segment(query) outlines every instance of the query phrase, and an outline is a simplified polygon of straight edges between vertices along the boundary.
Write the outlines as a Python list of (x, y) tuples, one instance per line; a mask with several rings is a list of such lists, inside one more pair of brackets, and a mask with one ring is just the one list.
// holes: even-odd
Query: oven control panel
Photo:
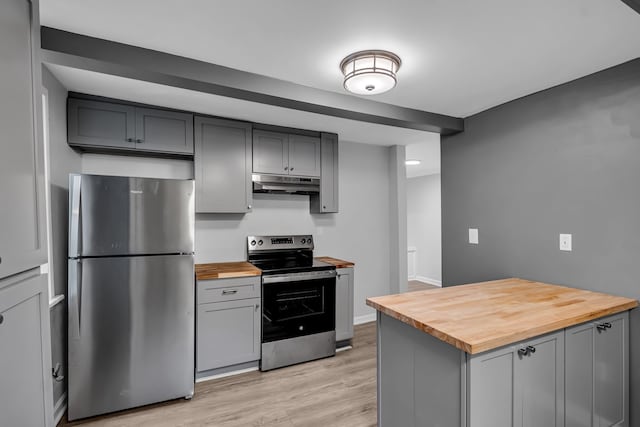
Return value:
[(313, 250), (314, 247), (312, 235), (281, 235), (277, 236), (247, 236), (247, 247), (249, 252), (253, 252), (267, 250), (284, 250), (307, 249)]

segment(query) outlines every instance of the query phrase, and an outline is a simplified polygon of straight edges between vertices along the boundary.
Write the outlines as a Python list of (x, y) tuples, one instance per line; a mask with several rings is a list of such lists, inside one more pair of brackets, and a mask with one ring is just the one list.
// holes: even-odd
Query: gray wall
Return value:
[(416, 279), (435, 284), (440, 284), (442, 275), (441, 238), (441, 184), (440, 173), (407, 179), (407, 245), (416, 249), (415, 256), (415, 267)]
[[(640, 104), (640, 58), (620, 66), (497, 107), (465, 119), (465, 133), (441, 138), (442, 159), (443, 278), (445, 286), (513, 276), (636, 298), (640, 298)], [(631, 316), (631, 402), (640, 402), (640, 309), (635, 309)], [(573, 233), (573, 252), (559, 252), (559, 233)], [(631, 425), (640, 425), (640, 405), (631, 404)], [(479, 228), (479, 245), (468, 245), (469, 227)]]
[[(395, 202), (391, 200), (394, 190), (391, 185), (390, 159), (392, 148), (339, 141), (339, 194), (340, 212), (336, 214), (310, 214), (309, 197), (300, 195), (273, 195), (255, 194), (252, 212), (245, 214), (196, 214), (196, 263), (202, 263), (246, 260), (246, 236), (257, 234), (313, 234), (315, 238), (315, 254), (327, 255), (355, 262), (354, 303), (354, 315), (358, 321), (375, 320), (375, 311), (364, 304), (367, 297), (391, 293), (390, 283), (392, 260), (398, 259), (391, 256), (390, 249), (393, 234), (391, 230), (391, 214)], [(193, 178), (193, 163), (188, 161), (92, 154), (83, 154), (82, 159), (82, 172), (89, 173), (174, 178)]]
[[(49, 164), (51, 206), (52, 246), (53, 257), (49, 261), (56, 295), (66, 294), (67, 284), (67, 251), (68, 229), (68, 174), (72, 172), (80, 172), (81, 157), (68, 147), (66, 129), (66, 105), (67, 91), (45, 66), (43, 68), (42, 78), (44, 87), (48, 93), (49, 119)], [(67, 357), (66, 348), (66, 300), (52, 308), (50, 313), (51, 321), (52, 368), (58, 363), (62, 365), (61, 374), (66, 376)], [(66, 381), (62, 382), (53, 381), (53, 388), (54, 405), (64, 393), (66, 388)]]

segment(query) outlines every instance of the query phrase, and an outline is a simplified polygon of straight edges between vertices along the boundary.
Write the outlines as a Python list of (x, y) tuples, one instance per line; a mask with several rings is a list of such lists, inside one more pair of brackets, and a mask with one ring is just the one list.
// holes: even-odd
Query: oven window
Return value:
[(315, 333), (335, 330), (335, 277), (323, 279), (281, 283), (271, 283), (263, 285), (263, 343), (279, 339), (283, 339)]

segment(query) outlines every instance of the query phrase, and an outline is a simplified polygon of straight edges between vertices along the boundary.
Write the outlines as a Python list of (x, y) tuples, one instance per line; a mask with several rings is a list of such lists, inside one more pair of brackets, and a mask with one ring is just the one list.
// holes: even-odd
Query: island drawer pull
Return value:
[(222, 295), (232, 295), (237, 293), (239, 291), (235, 289), (226, 289), (222, 291)]
[(518, 348), (518, 353), (520, 356), (524, 356), (528, 355), (529, 351), (529, 349), (527, 348), (520, 348), (519, 350)]
[(536, 348), (533, 346), (529, 345), (528, 347), (527, 345), (527, 351), (528, 349), (529, 353), (534, 353), (536, 352)]

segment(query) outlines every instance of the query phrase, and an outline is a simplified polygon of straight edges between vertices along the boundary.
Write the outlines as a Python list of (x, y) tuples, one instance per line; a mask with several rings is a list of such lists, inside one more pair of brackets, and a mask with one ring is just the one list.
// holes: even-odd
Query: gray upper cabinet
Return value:
[(338, 156), (338, 135), (330, 133), (321, 133), (321, 145), (320, 149), (321, 161), (320, 166), (321, 170), (320, 179), (320, 194), (311, 196), (310, 201), (311, 213), (337, 213), (339, 210), (339, 192), (338, 185), (339, 181), (338, 172), (339, 167)]
[(144, 108), (136, 108), (136, 141), (138, 149), (150, 150), (159, 152), (185, 154), (194, 154), (193, 137), (193, 115), (179, 112)]
[(289, 175), (301, 176), (320, 177), (320, 166), (321, 162), (320, 155), (320, 138), (294, 134), (289, 134), (288, 154)]
[(0, 426), (49, 426), (53, 419), (52, 409), (53, 401), (52, 392), (49, 326), (48, 292), (46, 275), (40, 275), (38, 268), (0, 281), (0, 360), (3, 366), (0, 386)]
[(468, 427), (540, 427), (564, 427), (564, 331), (562, 331), (519, 343), (515, 345), (471, 356), (468, 365)]
[(288, 160), (289, 151), (288, 150), (288, 143), (289, 139), (287, 134), (280, 133), (261, 130), (257, 129), (253, 131), (253, 173), (260, 173), (286, 175), (289, 169)]
[(157, 109), (136, 107), (132, 105), (94, 100), (73, 98), (69, 98), (67, 107), (68, 131), (68, 142), (71, 146), (75, 146), (89, 150), (93, 149), (106, 150), (111, 149), (123, 151), (183, 155), (193, 155), (193, 114)]
[(44, 227), (44, 197), (42, 134), (41, 117), (40, 63), (38, 55), (40, 44), (38, 2), (25, 0), (3, 0), (0, 4), (0, 77), (0, 173), (0, 192), (2, 198), (0, 216), (0, 279), (32, 268), (46, 262), (46, 255)]
[(136, 128), (135, 117), (135, 108), (127, 105), (69, 98), (68, 103), (68, 142), (72, 144), (135, 149)]
[(348, 342), (353, 338), (353, 324), (354, 318), (353, 314), (354, 302), (354, 269), (350, 267), (337, 269), (336, 292), (336, 340), (340, 346), (340, 342)]
[(252, 127), (250, 123), (216, 119), (204, 117), (195, 117), (195, 155), (194, 159), (196, 196), (196, 212), (203, 213), (244, 213), (251, 210), (252, 198), (251, 178), (252, 164)]
[(566, 329), (566, 427), (577, 427), (588, 426), (607, 427), (612, 426), (621, 427), (629, 425), (628, 386), (629, 373), (628, 368), (628, 345), (629, 341), (628, 320), (628, 312), (626, 312)]
[(253, 173), (259, 173), (313, 177), (320, 177), (320, 138), (312, 136), (282, 133), (256, 129), (253, 133)]

